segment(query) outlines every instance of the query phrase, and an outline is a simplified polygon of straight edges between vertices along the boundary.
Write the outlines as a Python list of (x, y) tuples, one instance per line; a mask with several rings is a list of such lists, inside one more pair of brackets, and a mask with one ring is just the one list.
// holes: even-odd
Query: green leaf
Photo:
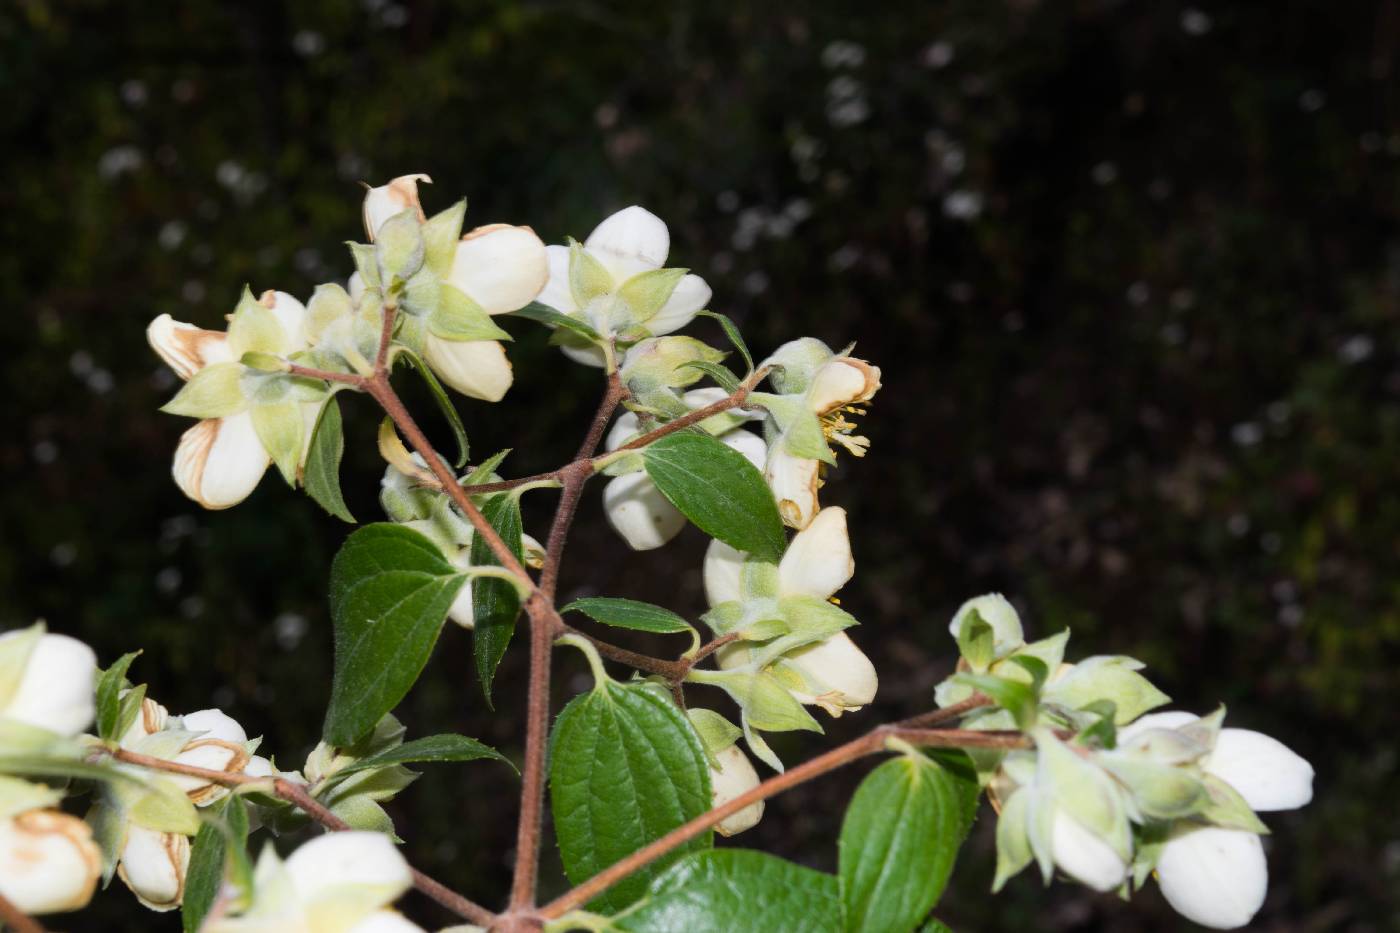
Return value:
[(358, 760), (344, 767), (332, 776), (335, 781), (355, 773), (409, 763), (428, 762), (462, 762), (483, 759), (493, 759), (501, 761), (514, 768), (513, 764), (495, 749), (468, 737), (452, 734), (439, 734), (407, 742), (382, 753)]
[(1031, 685), (990, 674), (955, 674), (952, 680), (970, 687), (985, 694), (1000, 707), (1012, 713), (1018, 727), (1026, 731), (1035, 722), (1037, 711), (1037, 696)]
[[(594, 689), (570, 702), (555, 721), (550, 758), (550, 784), (555, 830), (566, 874), (575, 885), (709, 809), (712, 800), (707, 760), (699, 739), (668, 694), (657, 686), (643, 683), (625, 685), (605, 680)], [(710, 846), (711, 834), (707, 832), (620, 882), (595, 901), (601, 908), (617, 910), (641, 896), (648, 880), (683, 854)]]
[[(488, 705), (491, 705), (491, 686), (495, 671), (511, 640), (521, 605), (517, 590), (508, 580), (481, 577), (471, 581), (474, 619), (474, 652), (479, 680)], [(522, 521), (518, 497), (503, 492), (488, 498), (481, 508), (483, 515), (518, 559), (523, 556)], [(472, 539), (469, 562), (473, 566), (499, 565), (484, 536), (476, 533)]]
[(351, 524), (357, 523), (344, 501), (340, 486), (339, 471), (344, 448), (342, 421), (337, 399), (332, 394), (322, 406), (313, 431), (301, 480), (309, 496), (331, 515)]
[(241, 388), (241, 382), (244, 369), (239, 363), (228, 362), (208, 365), (198, 371), (183, 385), (178, 393), (160, 409), (164, 413), (204, 419), (220, 418), (235, 414), (245, 409), (248, 403)]
[(531, 303), (511, 313), (515, 316), (528, 319), (553, 327), (561, 327), (590, 342), (601, 341), (600, 335), (583, 320), (563, 313), (549, 306), (536, 302)]
[(732, 393), (740, 387), (740, 380), (725, 366), (705, 360), (693, 360), (682, 364), (682, 367), (690, 367), (708, 375), (721, 387), (727, 392)]
[(705, 433), (678, 432), (658, 439), (643, 449), (645, 470), (663, 495), (694, 524), (707, 534), (760, 559), (777, 562), (785, 548), (786, 540), (775, 501), (762, 475), (742, 454)]
[(379, 719), (399, 703), (419, 676), (434, 647), (447, 612), (466, 578), (448, 563), (437, 546), (421, 534), (403, 526), (377, 522), (352, 533), (334, 559), (331, 570), (330, 603), (335, 635), (335, 663), (331, 697), (324, 728), (325, 739), (332, 745), (350, 745), (374, 728)]
[(437, 336), (450, 341), (512, 340), (511, 335), (494, 323), (491, 316), (464, 292), (444, 282), (441, 286), (440, 302), (435, 311), (428, 319), (429, 330)]
[(268, 404), (258, 404), (251, 407), (251, 419), (258, 438), (288, 484), (295, 487), (303, 444), (304, 423), (299, 402), (289, 400)]
[(423, 379), (442, 413), (446, 418), (452, 430), (459, 454), (452, 464), (456, 468), (460, 468), (466, 464), (469, 456), (469, 445), (464, 425), (458, 412), (447, 393), (431, 369), (417, 353), (406, 349), (398, 351), (405, 356)]
[(561, 613), (576, 611), (582, 612), (598, 622), (616, 627), (656, 633), (676, 633), (693, 631), (692, 627), (682, 617), (667, 609), (651, 604), (630, 599), (594, 597), (575, 600), (561, 609)]
[(121, 706), (120, 695), (125, 683), (126, 674), (131, 664), (142, 652), (136, 651), (124, 655), (103, 672), (98, 681), (96, 692), (96, 719), (99, 737), (105, 740), (117, 740), (121, 734), (118, 730), (121, 718)]
[(461, 479), (461, 484), (465, 486), (478, 485), (492, 482), (497, 469), (504, 460), (511, 452), (512, 448), (506, 448), (491, 455), (474, 468), (467, 476)]
[(952, 929), (945, 924), (935, 918), (930, 918), (924, 926), (920, 928), (920, 933), (953, 933)]
[(778, 933), (838, 933), (841, 929), (841, 903), (837, 879), (831, 875), (809, 869), (762, 852), (740, 849), (720, 849), (700, 852), (682, 860), (652, 882), (645, 897), (637, 906), (614, 919), (616, 929), (641, 933), (731, 933), (738, 930)]
[(237, 796), (231, 796), (218, 806), (214, 814), (206, 818), (192, 844), (186, 876), (184, 894), (181, 905), (183, 930), (187, 933), (196, 933), (216, 900), (226, 874), (247, 892), (251, 879), (251, 871), (246, 851), (249, 826), (245, 802)]
[(969, 827), (965, 814), (965, 778), (943, 768), (919, 753), (910, 753), (882, 764), (867, 776), (858, 789), (846, 811), (839, 842), (839, 871), (847, 931), (902, 931), (911, 929), (934, 907), (947, 883), (958, 851)]
[(707, 310), (701, 310), (696, 315), (712, 318), (719, 322), (727, 337), (738, 351), (746, 363), (748, 373), (752, 373), (754, 369), (754, 362), (751, 354), (737, 327), (729, 317), (723, 314)]

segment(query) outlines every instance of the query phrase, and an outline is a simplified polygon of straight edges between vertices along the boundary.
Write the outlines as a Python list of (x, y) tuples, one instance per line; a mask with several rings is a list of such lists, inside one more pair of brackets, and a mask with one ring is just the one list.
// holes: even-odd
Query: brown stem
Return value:
[(591, 900), (634, 872), (747, 807), (870, 754), (884, 750), (887, 740), (896, 737), (912, 744), (936, 747), (1023, 747), (1030, 741), (1019, 734), (950, 730), (904, 729), (894, 726), (880, 726), (866, 734), (771, 778), (730, 801), (699, 816), (614, 864), (543, 907), (539, 913), (546, 919), (555, 919)]
[(646, 672), (659, 675), (672, 682), (678, 682), (683, 679), (690, 666), (683, 661), (671, 661), (642, 654), (602, 641), (562, 622), (557, 634), (573, 634), (587, 639), (602, 656)]
[(549, 713), (551, 660), (555, 624), (562, 624), (543, 593), (537, 591), (531, 596), (530, 627), (530, 655), (525, 752), (515, 861), (510, 902), (510, 909), (531, 908), (535, 905), (539, 853), (542, 830)]
[(375, 374), (383, 374), (388, 372), (388, 357), (392, 341), (393, 332), (396, 321), (397, 303), (387, 302), (382, 307), (382, 325), (379, 345), (377, 351), (374, 367)]
[[(240, 773), (210, 770), (117, 748), (106, 751), (115, 759), (149, 769), (199, 778), (214, 784), (231, 787), (253, 784), (268, 784), (270, 779)], [(417, 869), (411, 869), (415, 888), (457, 915), (476, 924), (488, 925), (495, 920), (495, 914), (443, 885)], [(281, 778), (271, 779), (272, 792), (278, 797), (296, 806), (322, 826), (334, 832), (353, 828), (321, 804), (300, 784)]]
[(753, 389), (769, 373), (769, 367), (764, 367), (754, 372), (735, 391), (725, 398), (681, 416), (620, 446), (618, 450), (629, 450), (642, 448), (660, 438), (698, 423), (716, 414), (744, 405)]
[(287, 371), (290, 374), (302, 377), (349, 384), (363, 389), (367, 381), (366, 377), (357, 374), (345, 373), (302, 366), (297, 364), (289, 364)]
[(0, 894), (0, 921), (3, 921), (3, 926), (10, 928), (16, 933), (45, 933), (45, 929), (40, 923), (29, 916)]
[(903, 728), (918, 728), (936, 725), (959, 718), (969, 711), (994, 704), (990, 698), (981, 694), (974, 694), (972, 697), (948, 707), (919, 715), (901, 721), (897, 724)]
[(609, 373), (606, 388), (588, 432), (575, 457), (576, 461), (592, 457), (596, 452), (601, 442), (608, 423), (618, 404), (627, 397), (628, 393), (618, 373)]
[(542, 473), (490, 483), (475, 484), (465, 487), (471, 495), (481, 495), (509, 491), (526, 484), (544, 481), (560, 479), (560, 469)]
[(731, 632), (731, 633), (718, 637), (701, 646), (691, 658), (684, 660), (687, 672), (699, 662), (712, 654), (720, 648), (740, 638), (741, 632)]

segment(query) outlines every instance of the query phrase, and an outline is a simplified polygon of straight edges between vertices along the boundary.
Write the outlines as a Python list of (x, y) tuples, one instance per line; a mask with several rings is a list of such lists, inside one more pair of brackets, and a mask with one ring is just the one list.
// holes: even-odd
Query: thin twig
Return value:
[(660, 438), (698, 423), (714, 415), (745, 405), (753, 389), (769, 372), (769, 367), (764, 367), (754, 372), (732, 393), (725, 398), (686, 414), (668, 422), (649, 432), (643, 434), (620, 446), (617, 450), (631, 450), (644, 447)]
[[(344, 831), (353, 828), (311, 796), (301, 784), (282, 778), (269, 778), (201, 768), (117, 748), (106, 751), (115, 759), (152, 770), (185, 775), (228, 787), (255, 784), (269, 786), (273, 794), (300, 809), (322, 826), (333, 831)], [(497, 918), (494, 913), (453, 891), (417, 869), (412, 869), (415, 888), (457, 915), (479, 925), (489, 925)]]
[(364, 388), (367, 378), (361, 375), (307, 367), (297, 364), (289, 364), (287, 370), (289, 374), (308, 378), (349, 384), (359, 388)]
[(967, 712), (994, 704), (993, 700), (982, 694), (975, 694), (969, 698), (946, 708), (932, 711), (900, 721), (897, 725), (902, 728), (919, 728), (933, 726), (959, 718)]
[(38, 922), (22, 911), (2, 895), (0, 895), (0, 921), (3, 921), (3, 926), (11, 928), (16, 933), (45, 933), (45, 928)]

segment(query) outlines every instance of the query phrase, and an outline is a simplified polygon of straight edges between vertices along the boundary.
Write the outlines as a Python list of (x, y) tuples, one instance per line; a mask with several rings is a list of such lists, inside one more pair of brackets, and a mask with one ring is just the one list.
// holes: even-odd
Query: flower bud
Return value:
[(1025, 644), (1023, 629), (1017, 612), (1012, 604), (1000, 594), (993, 593), (971, 599), (963, 603), (956, 612), (949, 626), (950, 632), (957, 640), (965, 618), (974, 610), (992, 628), (994, 640), (994, 656), (1000, 658), (1010, 654)]
[(1267, 866), (1259, 836), (1251, 832), (1213, 827), (1193, 827), (1183, 823), (1163, 847), (1155, 872), (1159, 886), (1166, 900), (1179, 914), (1196, 923), (1215, 929), (1233, 929), (1247, 925), (1263, 904), (1267, 890)]
[(420, 221), (425, 219), (420, 203), (417, 187), (419, 182), (432, 183), (428, 175), (419, 173), (397, 177), (385, 185), (367, 189), (362, 208), (362, 216), (367, 236), (372, 243), (381, 225), (391, 217), (411, 208), (415, 211)]
[(467, 396), (495, 403), (502, 399), (513, 382), (512, 366), (501, 343), (493, 340), (450, 341), (429, 333), (425, 342), (425, 358), (435, 373), (448, 385)]
[(130, 748), (141, 739), (165, 729), (168, 723), (169, 715), (166, 708), (150, 698), (144, 698), (139, 712), (131, 725), (119, 740), (121, 747)]
[(1053, 818), (1051, 846), (1055, 865), (1067, 875), (1096, 891), (1107, 892), (1117, 888), (1125, 881), (1128, 865), (1112, 846), (1061, 809)]
[[(710, 767), (710, 775), (713, 795), (712, 806), (719, 807), (757, 786), (761, 782), (750, 760), (737, 745), (731, 745), (714, 756), (718, 764)], [(722, 820), (715, 828), (722, 836), (732, 836), (751, 828), (759, 822), (764, 811), (764, 801), (759, 801)]]
[(102, 858), (88, 825), (76, 817), (55, 810), (33, 810), (0, 822), (0, 894), (24, 913), (34, 915), (75, 910), (87, 906), (102, 871)]
[(39, 634), (36, 639), (32, 629), (0, 635), (0, 650), (23, 650), (26, 640), (30, 643), (17, 686), (4, 685), (0, 690), (0, 716), (69, 736), (79, 734), (92, 723), (95, 713), (96, 658), (91, 649), (80, 641), (63, 635)]
[(818, 339), (809, 337), (792, 340), (779, 347), (762, 365), (775, 367), (770, 379), (777, 391), (783, 394), (806, 393), (818, 368), (833, 358), (834, 354), (830, 347)]
[(182, 902), (190, 854), (190, 839), (182, 834), (159, 832), (130, 823), (126, 842), (122, 849), (117, 871), (122, 880), (145, 906), (157, 912), (164, 912), (176, 908)]

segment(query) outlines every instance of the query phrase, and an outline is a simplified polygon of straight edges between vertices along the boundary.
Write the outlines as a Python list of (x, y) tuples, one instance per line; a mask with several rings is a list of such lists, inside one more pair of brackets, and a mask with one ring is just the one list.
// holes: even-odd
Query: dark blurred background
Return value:
[[(867, 460), (834, 474), (823, 499), (850, 508), (859, 574), (842, 595), (883, 678), (876, 707), (778, 745), (790, 762), (883, 719), (921, 711), (954, 660), (945, 620), (963, 598), (994, 589), (1014, 597), (1035, 636), (1073, 626), (1070, 654), (1132, 653), (1184, 708), (1229, 704), (1231, 722), (1279, 736), (1317, 766), (1317, 800), (1304, 812), (1270, 815), (1271, 891), (1257, 930), (1397, 930), (1400, 855), (1394, 667), (1400, 659), (1400, 500), (1393, 492), (1400, 446), (1399, 3), (881, 2), (349, 2), (128, 4), (18, 0), (1, 9), (0, 337), (6, 431), (0, 437), (0, 624), (43, 619), (94, 644), (104, 662), (143, 646), (134, 672), (176, 713), (217, 704), (246, 724), (285, 767), (298, 767), (316, 737), (329, 688), (328, 563), (348, 530), (270, 474), (249, 503), (209, 514), (182, 498), (168, 472), (183, 421), (156, 412), (174, 387), (142, 334), (157, 313), (216, 327), (245, 283), (300, 295), (351, 270), (341, 241), (359, 237), (359, 183), (424, 170), (430, 211), (468, 194), (470, 223), (531, 223), (549, 243), (585, 234), (610, 210), (640, 202), (671, 223), (673, 262), (699, 271), (760, 354), (799, 334), (847, 343), (883, 368), (885, 385), (864, 425), (875, 443)], [(492, 906), (506, 889), (518, 784), (503, 767), (479, 764), (435, 766), (392, 809), (413, 861)], [(477, 457), (510, 445), (512, 475), (553, 467), (572, 453), (599, 390), (597, 372), (566, 364), (535, 325), (515, 323), (517, 384), (502, 407), (461, 402)], [(1152, 888), (1128, 904), (1024, 875), (991, 900), (992, 819), (983, 819), (938, 912), (958, 930), (1173, 930), (1185, 927)], [(603, 522), (596, 492), (586, 497), (563, 591), (629, 595), (699, 612), (701, 537), (693, 529), (662, 551), (630, 557)], [(519, 755), (523, 651), (506, 657), (492, 716), (471, 678), (469, 635), (449, 627), (424, 678), (400, 710), (413, 735), (459, 730)], [(781, 796), (743, 843), (831, 869), (841, 811), (863, 768)], [(372, 410), (349, 405), (346, 497), (362, 521), (379, 518)], [(168, 930), (117, 884), (68, 929)], [(558, 704), (587, 683), (584, 667), (568, 652), (559, 657)], [(412, 897), (405, 908), (425, 924), (447, 919)], [(694, 332), (721, 343), (711, 321)]]

